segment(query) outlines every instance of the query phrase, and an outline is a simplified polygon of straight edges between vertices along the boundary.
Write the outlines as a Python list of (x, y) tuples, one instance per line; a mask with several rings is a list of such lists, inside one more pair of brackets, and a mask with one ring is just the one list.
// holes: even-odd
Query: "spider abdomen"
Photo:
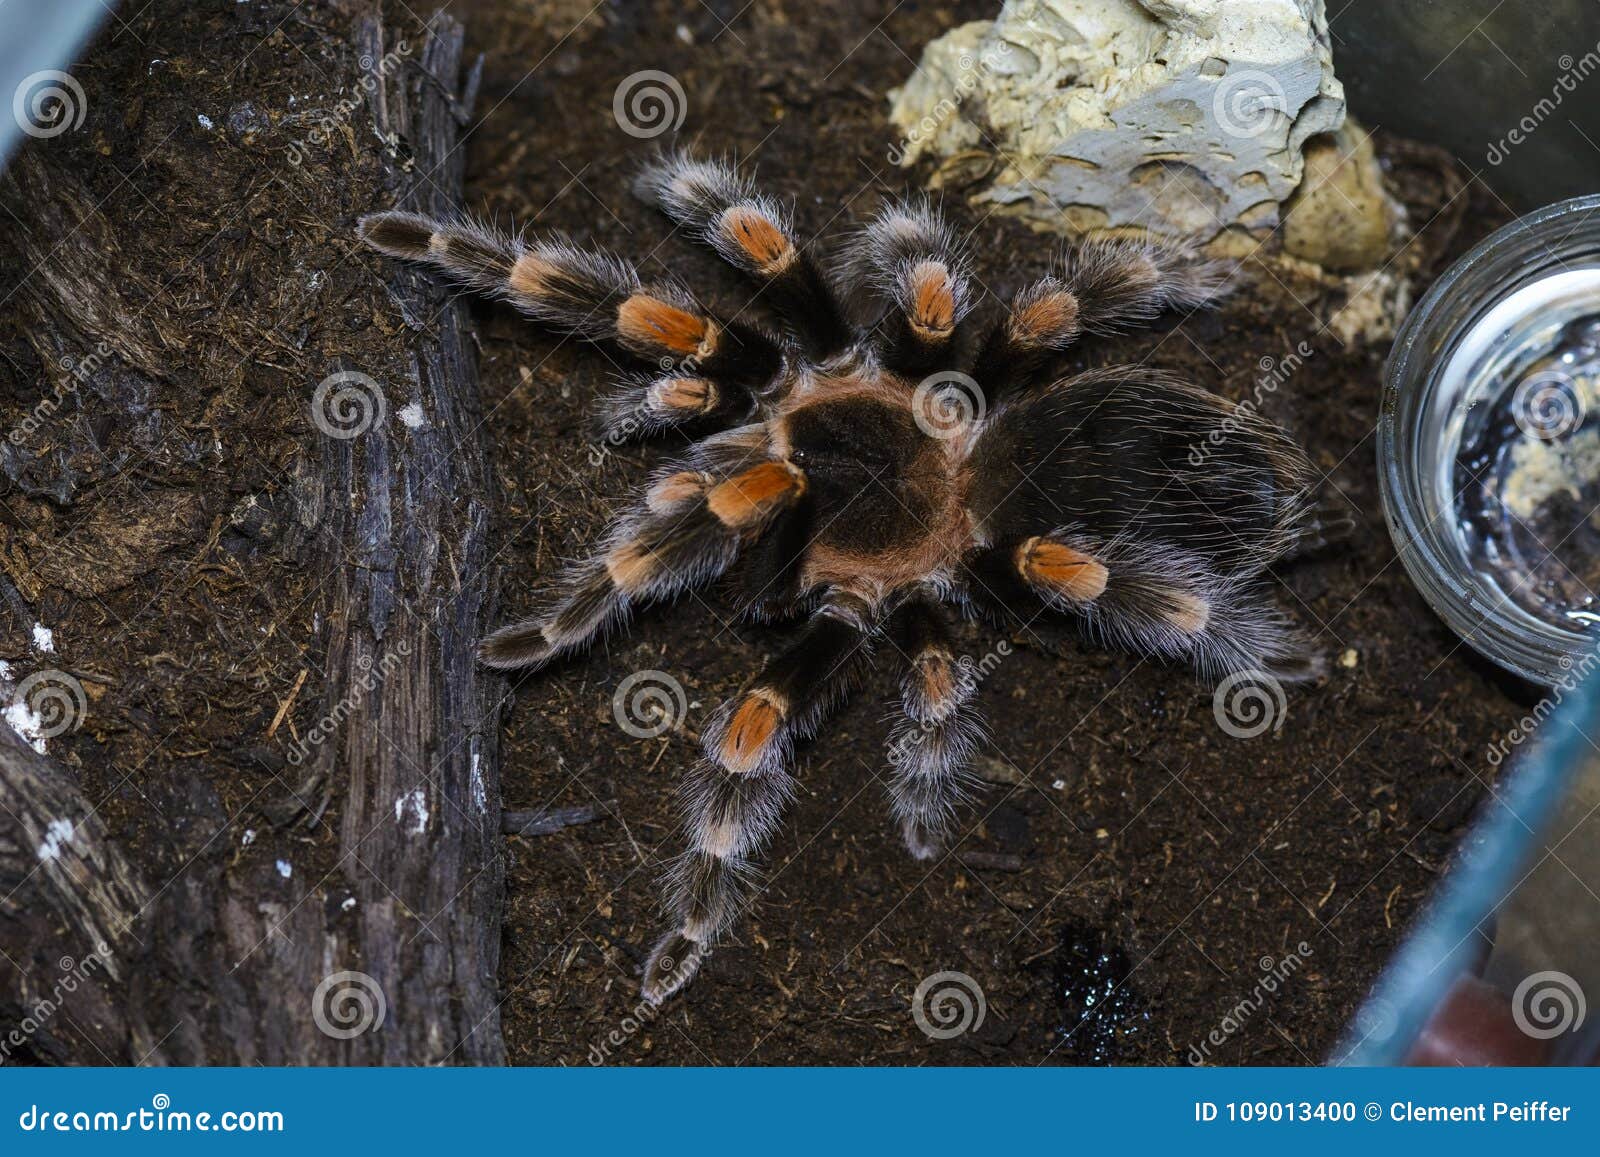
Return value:
[(1222, 398), (1186, 384), (1129, 366), (1119, 379), (1078, 380), (1005, 407), (974, 450), (974, 515), (990, 538), (1045, 533), (1068, 522), (1107, 542), (1132, 537), (1194, 555), (1223, 574), (1257, 572), (1288, 549), (1304, 511), (1308, 481), (1301, 456)]

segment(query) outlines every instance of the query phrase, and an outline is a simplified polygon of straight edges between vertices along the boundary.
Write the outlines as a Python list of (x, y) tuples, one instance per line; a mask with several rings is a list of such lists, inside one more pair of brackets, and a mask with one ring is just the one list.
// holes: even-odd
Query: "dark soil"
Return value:
[[(1244, 294), (1226, 310), (1080, 349), (1082, 364), (1149, 358), (1236, 399), (1249, 396), (1263, 358), (1281, 359), (1304, 339), (1317, 351), (1262, 407), (1301, 440), (1356, 519), (1349, 544), (1283, 571), (1281, 598), (1338, 661), (1319, 683), (1290, 689), (1280, 729), (1241, 741), (1219, 729), (1210, 689), (1179, 668), (1021, 636), (981, 690), (995, 739), (984, 764), (988, 784), (951, 856), (926, 864), (907, 856), (884, 808), (885, 708), (898, 673), (885, 664), (803, 757), (801, 794), (774, 848), (762, 903), (680, 999), (639, 1018), (637, 975), (662, 922), (656, 876), (676, 846), (672, 788), (695, 755), (694, 731), (789, 635), (732, 621), (729, 602), (714, 592), (645, 619), (592, 654), (518, 683), (506, 739), (504, 805), (515, 810), (605, 803), (600, 820), (545, 837), (510, 838), (502, 983), (508, 1055), (523, 1064), (1183, 1063), (1276, 962), (1300, 954), (1300, 969), (1207, 1058), (1218, 1063), (1301, 1064), (1323, 1059), (1438, 877), (1492, 773), (1482, 754), (1519, 694), (1433, 618), (1397, 563), (1380, 511), (1373, 450), (1383, 347), (1344, 348), (1322, 325), (1334, 301), (1297, 285)], [(173, 415), (158, 387), (145, 428), (94, 427), (96, 409), (126, 409), (116, 381), (82, 393), (84, 453), (5, 491), (6, 658), (28, 663), (33, 620), (56, 628), (64, 665), (87, 683), (95, 725), (51, 747), (78, 768), (114, 835), (135, 842), (144, 816), (196, 806), (164, 795), (167, 770), (203, 758), (219, 826), (288, 797), (274, 721), (320, 631), (292, 530), (273, 525), (274, 498), (305, 464), (304, 384), (360, 359), (370, 324), (394, 325), (348, 226), (371, 203), (373, 178), (357, 170), (333, 202), (295, 171), (254, 187), (247, 98), (276, 112), (318, 84), (317, 23), (303, 15), (276, 31), (218, 6), (178, 38), (158, 5), (97, 56), (91, 82), (142, 94), (124, 106), (96, 110), (77, 170), (130, 248), (127, 292), (154, 299), (152, 377), (215, 382), (209, 410)], [(922, 43), (993, 5), (807, 0), (604, 3), (581, 0), (458, 0), (452, 7), (488, 61), (469, 149), (468, 207), (596, 241), (687, 279), (731, 312), (747, 300), (737, 279), (626, 194), (627, 177), (654, 146), (619, 131), (611, 107), (619, 81), (642, 68), (670, 72), (688, 95), (681, 140), (747, 157), (808, 231), (836, 236), (921, 179), (890, 165), (886, 91), (908, 76)], [(536, 583), (595, 540), (659, 451), (596, 451), (588, 407), (614, 368), (596, 351), (548, 338), (503, 307), (479, 306), (482, 386), (504, 498), (496, 529), (506, 617), (530, 608)], [(1420, 238), (1413, 259), (1433, 271), (1505, 217), (1480, 183), (1461, 193), (1425, 150), (1379, 138)], [(945, 208), (968, 230), (988, 289), (1004, 296), (1043, 271), (1054, 240), (950, 198)], [(624, 677), (643, 668), (672, 673), (689, 695), (683, 729), (654, 740), (632, 739), (614, 723), (611, 697)], [(918, 982), (943, 970), (970, 975), (987, 1004), (981, 1028), (932, 1040), (910, 1015)], [(260, 838), (228, 853), (316, 878), (330, 861), (328, 840), (243, 820)], [(24, 335), (28, 315), (7, 311), (1, 374), (16, 392), (6, 428), (35, 404), (48, 368)], [(43, 575), (35, 561), (70, 530), (115, 582)], [(246, 234), (273, 238), (276, 264), (239, 264)], [(189, 845), (163, 851), (176, 869), (210, 846), (206, 825)], [(80, 502), (66, 513), (48, 492), (70, 475)], [(962, 642), (977, 657), (999, 636), (968, 626)], [(304, 730), (317, 706), (299, 702), (282, 726)], [(200, 96), (217, 131), (194, 127)], [(156, 250), (191, 260), (139, 263)], [(269, 57), (235, 61), (263, 42)]]
[[(1316, 686), (1290, 689), (1282, 729), (1248, 741), (1229, 738), (1213, 718), (1211, 691), (1182, 670), (1067, 644), (1052, 656), (1022, 637), (981, 691), (995, 738), (991, 754), (1018, 782), (989, 785), (952, 856), (928, 865), (907, 856), (884, 808), (885, 714), (897, 673), (888, 662), (803, 757), (803, 792), (770, 856), (771, 882), (755, 915), (658, 1017), (636, 1019), (638, 970), (662, 923), (655, 879), (676, 844), (671, 798), (699, 723), (785, 643), (786, 633), (735, 623), (723, 598), (687, 599), (587, 657), (521, 683), (507, 741), (506, 807), (533, 808), (615, 801), (606, 820), (535, 841), (513, 840), (503, 976), (508, 1053), (521, 1063), (1180, 1063), (1258, 983), (1264, 964), (1308, 943), (1305, 967), (1209, 1059), (1222, 1063), (1301, 1064), (1323, 1059), (1437, 876), (1490, 774), (1481, 752), (1511, 706), (1501, 682), (1433, 618), (1399, 567), (1381, 518), (1372, 440), (1384, 348), (1343, 349), (1312, 312), (1277, 293), (1164, 330), (1084, 347), (1084, 363), (1150, 358), (1237, 399), (1249, 396), (1260, 363), (1309, 340), (1317, 352), (1263, 407), (1303, 441), (1352, 509), (1358, 529), (1346, 548), (1283, 572), (1284, 599), (1332, 655), (1356, 653)], [(886, 92), (911, 72), (921, 44), (988, 6), (803, 3), (606, 6), (580, 24), (484, 2), (467, 11), (487, 60), (485, 99), (501, 103), (473, 137), (468, 203), (584, 236), (684, 276), (732, 309), (747, 300), (737, 279), (625, 194), (627, 178), (649, 148), (616, 129), (610, 96), (626, 75), (650, 67), (673, 74), (689, 98), (681, 138), (746, 158), (810, 231), (836, 237), (918, 179), (890, 166)], [(613, 368), (587, 350), (546, 341), (505, 309), (483, 310), (483, 381), (508, 498), (499, 534), (513, 577), (504, 595), (509, 613), (531, 605), (534, 581), (591, 543), (654, 458), (629, 451), (593, 465), (587, 405)], [(1498, 224), (1504, 212), (1479, 185), (1447, 206), (1449, 183), (1407, 146), (1384, 145), (1430, 265)], [(1005, 295), (1043, 271), (1052, 241), (948, 198), (945, 208), (970, 232), (988, 289)], [(647, 668), (681, 679), (691, 701), (684, 734), (636, 741), (615, 726), (610, 700), (621, 679)], [(983, 1027), (950, 1040), (929, 1040), (909, 1015), (918, 981), (946, 969), (970, 974), (988, 1001)], [(1096, 981), (1067, 979), (1083, 954), (1127, 960), (1124, 1031), (1084, 1018)], [(966, 852), (1017, 856), (1018, 872), (964, 865)], [(991, 650), (997, 637), (974, 627), (964, 641), (974, 657)]]

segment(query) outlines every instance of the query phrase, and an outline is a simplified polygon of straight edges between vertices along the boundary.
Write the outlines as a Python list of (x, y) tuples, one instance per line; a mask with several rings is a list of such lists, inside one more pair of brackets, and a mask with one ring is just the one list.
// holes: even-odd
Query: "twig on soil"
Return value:
[(1046, 947), (1024, 958), (1019, 962), (1018, 967), (1025, 967), (1045, 957), (1052, 955), (1060, 950), (1060, 945), (1055, 943), (1048, 943)]
[(1021, 857), (1013, 854), (973, 851), (959, 853), (957, 858), (966, 866), (979, 870), (989, 870), (1014, 873), (1023, 871), (1025, 866)]
[(270, 741), (296, 700), (307, 679), (309, 672), (309, 668), (302, 668), (290, 692), (279, 706), (265, 735), (264, 739)]
[(501, 827), (502, 834), (526, 837), (532, 837), (553, 834), (567, 827), (589, 823), (601, 818), (602, 808), (613, 806), (615, 801), (602, 805), (592, 804), (538, 811), (503, 811)]

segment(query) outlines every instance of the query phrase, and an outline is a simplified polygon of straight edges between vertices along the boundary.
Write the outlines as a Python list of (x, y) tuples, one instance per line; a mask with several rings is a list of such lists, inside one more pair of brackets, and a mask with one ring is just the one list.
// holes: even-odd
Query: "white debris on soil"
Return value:
[(41, 623), (35, 623), (32, 629), (33, 644), (36, 650), (43, 653), (54, 653), (53, 630), (46, 627)]
[(214, 123), (210, 118), (203, 114), (199, 114), (196, 119), (201, 127), (209, 131), (214, 128)]
[(411, 429), (418, 429), (423, 427), (425, 423), (425, 415), (420, 403), (413, 402), (400, 409), (397, 413), (397, 418), (406, 426)]
[(1345, 302), (1329, 316), (1326, 326), (1345, 347), (1391, 341), (1412, 304), (1412, 286), (1410, 277), (1405, 273), (1385, 268), (1344, 278), (1347, 294)]
[(353, 909), (357, 906), (357, 899), (352, 896), (346, 898), (340, 905), (341, 910), (347, 912)]
[(246, 829), (243, 834), (241, 841), (241, 846), (246, 847), (250, 846), (256, 838), (257, 834), (256, 829)]
[(904, 138), (893, 159), (907, 165), (925, 153), (943, 157), (959, 172), (975, 160), (987, 166), (986, 186), (974, 199), (1005, 205), (1042, 227), (1073, 232), (1129, 226), (1206, 239), (1227, 228), (1268, 229), (1277, 224), (1279, 206), (1303, 179), (1302, 147), (1310, 136), (1338, 129), (1346, 113), (1342, 84), (1334, 77), (1324, 0), (1007, 0), (995, 21), (963, 25), (927, 46), (917, 72), (895, 94), (891, 116)]
[(292, 865), (286, 860), (280, 859), (276, 861), (276, 868), (281, 877), (288, 879), (292, 877)]
[(70, 820), (58, 819), (51, 822), (47, 827), (44, 841), (37, 850), (38, 859), (42, 862), (49, 862), (59, 859), (62, 846), (70, 841), (74, 832), (74, 825)]
[(422, 834), (426, 830), (430, 815), (423, 786), (418, 786), (403, 796), (396, 800), (394, 811), (396, 822), (405, 825), (405, 830), (410, 834)]
[(41, 715), (32, 708), (25, 698), (20, 698), (5, 708), (4, 715), (5, 721), (40, 754), (46, 753), (46, 740), (44, 736), (44, 721)]

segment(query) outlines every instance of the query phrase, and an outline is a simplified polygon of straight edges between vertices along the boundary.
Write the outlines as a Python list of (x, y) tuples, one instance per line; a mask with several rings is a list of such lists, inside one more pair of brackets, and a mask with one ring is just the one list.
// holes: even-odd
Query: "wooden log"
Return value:
[[(282, 773), (244, 815), (229, 814), (218, 793), (245, 770), (242, 754), (163, 761), (159, 796), (130, 831), (104, 824), (66, 766), (9, 737), (0, 750), (0, 1018), (22, 1013), (58, 970), (68, 945), (105, 944), (106, 968), (25, 1045), (26, 1056), (46, 1062), (224, 1064), (503, 1064), (497, 981), (503, 884), (498, 734), (505, 686), (476, 666), (475, 647), (488, 625), (492, 565), (486, 541), (493, 495), (467, 313), (447, 290), (397, 265), (375, 263), (400, 319), (376, 365), (371, 354), (319, 394), (283, 449), (293, 482), (273, 515), (290, 524), (272, 548), (316, 577), (314, 632), (293, 690), (271, 715), (259, 760)], [(116, 472), (81, 450), (100, 422), (161, 423), (151, 397), (176, 396), (187, 413), (204, 413), (214, 384), (172, 371), (160, 351), (185, 339), (156, 286), (122, 275), (116, 248), (139, 243), (120, 234), (82, 178), (43, 149), (29, 147), (0, 189), (11, 222), (0, 227), (0, 244), (25, 272), (12, 305), (28, 315), (28, 341), (54, 369), (59, 410), (97, 411), (0, 458), (11, 490), (63, 508)], [(334, 189), (341, 171), (377, 171), (377, 204), (318, 204), (351, 254), (355, 213), (391, 205), (446, 216), (460, 206), (463, 140), (477, 71), (463, 66), (463, 26), (441, 13), (425, 29), (389, 27), (372, 1), (325, 8), (316, 23), (352, 108), (336, 117), (334, 147), (262, 155), (261, 165), (323, 166)], [(134, 535), (110, 511), (80, 519), (62, 550), (27, 552), (40, 533), (26, 525), (4, 566), (26, 555), (33, 569), (11, 573), (23, 607), (41, 590), (72, 585), (88, 562), (135, 573), (148, 556), (203, 534), (209, 513), (200, 495), (191, 518), (180, 494)], [(328, 861), (292, 880), (292, 865), (243, 856), (256, 825), (304, 840)], [(364, 391), (374, 411), (358, 436), (323, 429)], [(61, 383), (57, 351), (101, 350), (93, 369)], [(202, 26), (213, 13), (172, 4), (159, 18)], [(297, 7), (285, 2), (279, 15), (250, 13), (269, 33)], [(102, 588), (73, 592), (92, 603)]]
[[(138, 871), (112, 840), (68, 773), (24, 742), (11, 728), (0, 726), (0, 967), (9, 966), (12, 975), (0, 989), (0, 1064), (24, 1061), (106, 1063), (128, 1060), (129, 1024), (123, 1011), (129, 975), (143, 949), (132, 929), (150, 893)], [(8, 684), (0, 688), (10, 698), (16, 691)]]

